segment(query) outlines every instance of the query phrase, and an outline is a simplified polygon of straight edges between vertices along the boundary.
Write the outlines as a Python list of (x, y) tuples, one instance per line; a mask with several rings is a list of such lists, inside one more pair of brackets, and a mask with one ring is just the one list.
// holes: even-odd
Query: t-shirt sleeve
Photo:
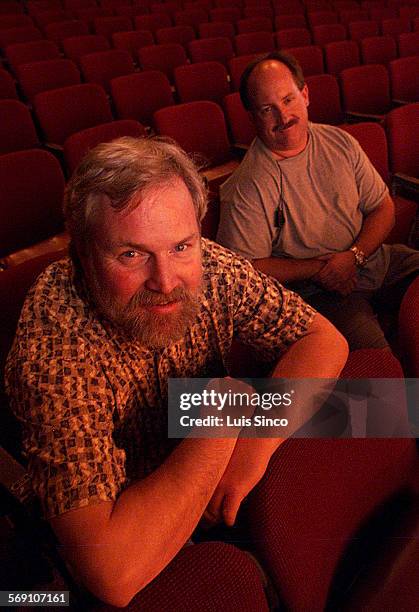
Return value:
[(217, 236), (217, 242), (237, 253), (251, 260), (270, 257), (272, 253), (272, 244), (275, 238), (276, 231), (275, 224), (275, 211), (278, 206), (280, 199), (279, 189), (274, 174), (273, 164), (266, 162), (267, 168), (257, 173), (251, 159), (245, 159), (240, 167), (220, 188), (220, 201), (221, 205), (219, 226)]
[(110, 386), (94, 350), (86, 345), (82, 338), (64, 323), (59, 323), (44, 313), (40, 316), (30, 306), (24, 311), (6, 369), (6, 383), (12, 406), (23, 427), (23, 445), (29, 461), (28, 467), (34, 491), (40, 500), (47, 519), (67, 511), (85, 506), (93, 500), (114, 501), (125, 482), (125, 452), (116, 447), (113, 440), (113, 410), (114, 400)]
[(353, 154), (353, 160), (355, 175), (359, 196), (359, 207), (363, 214), (368, 214), (377, 208), (381, 203), (385, 196), (389, 194), (388, 188), (362, 148), (357, 140), (350, 135), (346, 134), (351, 143)]
[(233, 318), (234, 336), (244, 344), (253, 347), (259, 358), (265, 361), (271, 361), (278, 358), (292, 344), (306, 334), (316, 313), (299, 295), (285, 288), (276, 280), (255, 269), (250, 263), (239, 257), (235, 257), (232, 262), (234, 281), (232, 282), (234, 307)]

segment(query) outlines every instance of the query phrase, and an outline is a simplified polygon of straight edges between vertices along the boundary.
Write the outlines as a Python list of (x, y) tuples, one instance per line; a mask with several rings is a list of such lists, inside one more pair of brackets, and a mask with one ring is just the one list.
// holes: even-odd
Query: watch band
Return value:
[(356, 266), (360, 268), (364, 267), (368, 261), (368, 259), (363, 251), (356, 246), (352, 246), (349, 250), (354, 253)]

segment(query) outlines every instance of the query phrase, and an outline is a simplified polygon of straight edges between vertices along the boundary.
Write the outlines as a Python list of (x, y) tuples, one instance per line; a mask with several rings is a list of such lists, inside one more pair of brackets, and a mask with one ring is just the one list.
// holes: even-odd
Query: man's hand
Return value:
[(343, 295), (348, 295), (354, 289), (356, 282), (356, 267), (354, 254), (350, 250), (342, 252), (323, 256), (318, 259), (326, 262), (323, 268), (317, 274), (312, 277), (314, 281), (320, 283), (323, 287), (329, 291), (336, 291)]
[(229, 463), (205, 511), (201, 524), (208, 527), (223, 521), (228, 526), (234, 525), (238, 511), (243, 500), (256, 485), (265, 473), (270, 457), (282, 441), (278, 439), (253, 439), (239, 438)]

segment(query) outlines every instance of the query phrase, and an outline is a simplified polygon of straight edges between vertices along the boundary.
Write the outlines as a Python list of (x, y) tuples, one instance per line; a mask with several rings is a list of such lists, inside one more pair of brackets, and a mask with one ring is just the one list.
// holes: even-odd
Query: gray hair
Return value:
[(73, 174), (67, 185), (64, 196), (64, 211), (67, 228), (71, 236), (73, 251), (75, 246), (84, 248), (89, 232), (92, 216), (99, 211), (104, 196), (108, 199), (111, 207), (120, 212), (132, 205), (132, 199), (135, 194), (144, 192), (148, 189), (167, 183), (176, 178), (182, 179), (189, 191), (194, 205), (197, 220), (199, 225), (205, 215), (207, 204), (207, 191), (194, 163), (182, 149), (172, 140), (160, 137), (144, 138), (123, 137), (107, 143), (100, 144), (88, 152)]

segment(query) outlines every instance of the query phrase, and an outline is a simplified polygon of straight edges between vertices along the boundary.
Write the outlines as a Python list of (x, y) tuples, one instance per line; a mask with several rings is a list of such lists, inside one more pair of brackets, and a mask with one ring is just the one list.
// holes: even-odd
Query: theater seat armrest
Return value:
[(352, 111), (346, 111), (345, 114), (346, 120), (350, 123), (366, 121), (374, 121), (380, 123), (384, 121), (385, 115), (381, 115), (365, 113), (358, 112)]

